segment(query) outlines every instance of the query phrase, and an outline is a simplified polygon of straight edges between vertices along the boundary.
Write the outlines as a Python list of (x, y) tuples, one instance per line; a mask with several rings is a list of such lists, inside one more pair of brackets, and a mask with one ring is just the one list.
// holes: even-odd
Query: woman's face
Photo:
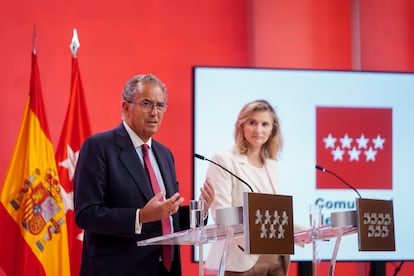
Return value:
[(256, 149), (254, 148), (259, 148), (267, 142), (272, 132), (272, 117), (270, 111), (254, 111), (251, 116), (243, 125), (243, 133), (245, 138), (249, 145), (249, 148)]

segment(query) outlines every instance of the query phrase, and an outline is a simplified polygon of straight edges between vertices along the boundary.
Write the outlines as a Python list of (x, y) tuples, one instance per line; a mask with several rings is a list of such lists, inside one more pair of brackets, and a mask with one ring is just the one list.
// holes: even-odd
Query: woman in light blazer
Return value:
[[(213, 156), (212, 160), (231, 171), (250, 185), (254, 192), (274, 194), (280, 194), (276, 159), (282, 148), (282, 141), (278, 116), (272, 106), (266, 100), (258, 100), (247, 103), (242, 109), (235, 124), (235, 145), (231, 150)], [(287, 275), (290, 259), (290, 255), (261, 255), (247, 254), (243, 251), (244, 237), (233, 240), (228, 249), (225, 276), (242, 275), (259, 275), (276, 276)], [(212, 218), (216, 220), (216, 210), (222, 208), (243, 206), (243, 192), (250, 192), (249, 187), (218, 166), (210, 164), (207, 171), (207, 178), (213, 186), (215, 191), (215, 198), (211, 206)], [(224, 246), (223, 241), (211, 244), (205, 267), (212, 269), (218, 269)]]

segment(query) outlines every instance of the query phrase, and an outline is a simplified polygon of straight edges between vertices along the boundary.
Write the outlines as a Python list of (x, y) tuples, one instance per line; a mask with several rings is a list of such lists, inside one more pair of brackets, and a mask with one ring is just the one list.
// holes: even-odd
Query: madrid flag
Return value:
[[(393, 185), (392, 180), (392, 153), (393, 149), (392, 124), (392, 108), (354, 107), (317, 107), (316, 114), (317, 121), (316, 140), (316, 152), (317, 164), (339, 175), (357, 189), (392, 189)], [(317, 188), (324, 189), (348, 189), (345, 185), (336, 179), (320, 173), (317, 176)]]
[(69, 245), (71, 261), (71, 270), (73, 275), (78, 275), (80, 268), (82, 248), (83, 234), (82, 230), (77, 227), (74, 220), (73, 197), (73, 176), (80, 148), (83, 142), (91, 133), (80, 74), (78, 60), (76, 57), (72, 57), (72, 66), (71, 87), (70, 98), (63, 127), (56, 154), (56, 160), (58, 164), (58, 171), (62, 186), (64, 190), (65, 206), (69, 237)]
[(33, 52), (29, 96), (27, 100), (20, 129), (7, 174), (0, 195), (0, 265), (8, 275), (70, 275), (67, 227), (53, 147), (50, 136), (44, 109), (36, 52)]

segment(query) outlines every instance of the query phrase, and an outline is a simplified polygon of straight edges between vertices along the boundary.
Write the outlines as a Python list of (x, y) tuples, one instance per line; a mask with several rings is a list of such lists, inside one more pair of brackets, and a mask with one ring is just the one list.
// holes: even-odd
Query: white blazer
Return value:
[[(280, 194), (280, 190), (277, 171), (277, 164), (275, 160), (269, 159), (265, 161), (264, 168), (266, 172), (265, 179), (258, 174), (255, 169), (249, 163), (246, 155), (241, 155), (235, 148), (229, 151), (219, 154), (212, 157), (212, 161), (216, 162), (232, 172), (248, 183), (252, 188), (254, 192), (274, 194)], [(216, 219), (216, 210), (222, 208), (243, 206), (243, 192), (250, 192), (250, 189), (243, 183), (215, 164), (210, 164), (207, 171), (207, 176), (210, 180), (215, 190), (215, 198), (210, 208), (214, 222)], [(225, 270), (240, 272), (246, 271), (253, 267), (259, 258), (259, 255), (249, 254), (245, 254), (238, 246), (244, 247), (244, 236), (233, 240), (228, 249), (226, 264)], [(212, 243), (204, 266), (208, 269), (218, 269), (223, 252), (225, 240), (214, 243)]]

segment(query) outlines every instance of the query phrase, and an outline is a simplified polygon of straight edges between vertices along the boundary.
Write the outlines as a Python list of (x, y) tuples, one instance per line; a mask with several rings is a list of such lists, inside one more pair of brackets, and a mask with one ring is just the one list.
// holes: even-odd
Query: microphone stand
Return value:
[[(315, 168), (325, 173), (326, 172), (334, 176), (347, 186), (356, 192), (360, 199), (361, 198), (362, 198), (360, 194), (357, 189), (350, 184), (341, 177), (335, 173), (329, 170), (324, 167), (317, 165), (315, 165)], [(331, 276), (335, 273), (334, 272), (336, 261), (336, 257), (339, 246), (342, 236), (342, 230), (340, 230), (340, 232), (337, 238), (334, 250), (333, 258), (331, 262), (328, 275)], [(313, 271), (314, 275), (316, 275), (316, 271)], [(372, 267), (372, 262), (371, 265)]]
[(205, 160), (212, 163), (217, 166), (218, 166), (240, 181), (246, 185), (250, 190), (252, 192), (254, 192), (251, 186), (245, 181), (223, 166), (222, 165), (211, 160), (199, 154), (195, 153), (194, 156), (195, 157), (202, 160)]

